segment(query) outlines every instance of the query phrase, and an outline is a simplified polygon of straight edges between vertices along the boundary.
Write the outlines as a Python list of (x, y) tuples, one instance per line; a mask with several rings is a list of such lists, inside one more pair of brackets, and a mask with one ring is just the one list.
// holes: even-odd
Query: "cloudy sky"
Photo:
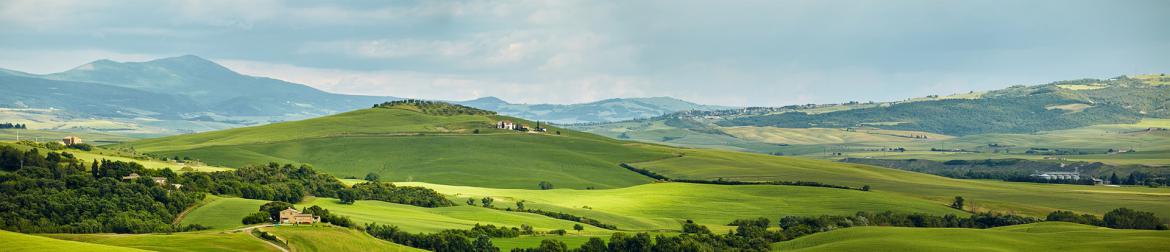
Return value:
[(946, 94), (1087, 77), (1102, 78), (1139, 73), (1170, 72), (1170, 1), (914, 1), (393, 1), (206, 1), (0, 0), (0, 67), (35, 73), (59, 72), (98, 59), (137, 61), (189, 54), (211, 59), (239, 72), (307, 84), (330, 92), (439, 99), (467, 99), (493, 95), (516, 103), (576, 103), (616, 97), (670, 96), (707, 104), (734, 105), (777, 105), (899, 99), (932, 94)]

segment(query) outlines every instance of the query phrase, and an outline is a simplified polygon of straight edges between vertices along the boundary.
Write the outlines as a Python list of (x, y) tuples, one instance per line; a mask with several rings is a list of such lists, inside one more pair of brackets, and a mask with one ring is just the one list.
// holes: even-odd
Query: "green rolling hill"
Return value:
[(547, 181), (564, 188), (616, 188), (648, 183), (650, 179), (619, 167), (619, 163), (645, 161), (673, 157), (672, 149), (653, 145), (623, 142), (595, 135), (552, 127), (546, 132), (524, 132), (494, 128), (496, 121), (508, 120), (535, 127), (537, 122), (473, 111), (483, 111), (466, 108), (468, 113), (438, 114), (427, 107), (398, 104), (354, 111), (325, 117), (253, 127), (143, 140), (125, 144), (119, 147), (132, 147), (138, 151), (160, 156), (192, 156), (210, 164), (236, 167), (271, 162), (306, 163), (338, 177), (362, 177), (372, 172), (389, 181), (421, 181), (446, 184), (506, 188), (536, 188), (539, 182)]

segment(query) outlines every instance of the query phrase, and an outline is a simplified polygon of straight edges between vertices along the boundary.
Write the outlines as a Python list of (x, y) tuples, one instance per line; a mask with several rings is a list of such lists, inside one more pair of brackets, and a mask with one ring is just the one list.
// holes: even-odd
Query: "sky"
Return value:
[(281, 1), (272, 0), (226, 1), (112, 1), (0, 0), (0, 68), (43, 74), (64, 71), (95, 60), (140, 61), (190, 54), (210, 59), (244, 74), (270, 77), (308, 85), (330, 92), (450, 100), (495, 96), (515, 103), (578, 103), (610, 98), (668, 96), (705, 104), (740, 106), (768, 106), (855, 101), (889, 101), (921, 96), (995, 89), (1017, 84), (1041, 84), (1059, 80), (1170, 72), (1170, 1), (950, 1), (944, 0), (852, 1)]

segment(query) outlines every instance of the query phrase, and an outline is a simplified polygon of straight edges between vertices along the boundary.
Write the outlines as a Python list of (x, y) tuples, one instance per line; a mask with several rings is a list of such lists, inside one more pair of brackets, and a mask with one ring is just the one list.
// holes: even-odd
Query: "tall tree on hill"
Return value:
[(1113, 172), (1109, 179), (1109, 183), (1113, 185), (1117, 185), (1121, 182), (1119, 178), (1116, 173), (1117, 172)]
[(959, 196), (955, 196), (954, 200), (951, 205), (952, 208), (960, 210), (963, 210), (965, 201), (963, 197)]
[(372, 182), (376, 182), (380, 180), (380, 176), (378, 174), (371, 172), (365, 176), (365, 180)]
[(1124, 183), (1128, 185), (1135, 185), (1137, 184), (1137, 180), (1135, 175), (1134, 173), (1130, 173)]

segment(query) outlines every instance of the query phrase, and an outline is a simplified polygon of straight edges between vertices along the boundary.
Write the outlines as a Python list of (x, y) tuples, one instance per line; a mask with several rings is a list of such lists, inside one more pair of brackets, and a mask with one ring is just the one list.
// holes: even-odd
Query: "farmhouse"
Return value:
[(300, 212), (295, 209), (290, 207), (290, 208), (283, 210), (279, 213), (279, 223), (284, 224), (312, 224), (320, 222), (320, 217), (309, 214), (305, 214)]
[(1033, 174), (1032, 176), (1047, 180), (1080, 180), (1080, 174), (1077, 172), (1044, 172), (1042, 173)]
[(64, 138), (63, 137), (62, 143), (64, 143), (66, 145), (70, 145), (79, 144), (83, 143), (81, 139), (81, 138), (74, 136), (68, 136)]
[[(167, 178), (165, 177), (151, 177), (155, 184), (160, 185), (167, 185)], [(132, 173), (127, 176), (122, 177), (123, 182), (124, 181), (131, 181), (135, 179), (137, 179), (143, 177), (136, 173)]]
[(506, 121), (501, 121), (497, 122), (497, 128), (499, 129), (516, 130), (517, 125), (510, 121), (504, 120)]

